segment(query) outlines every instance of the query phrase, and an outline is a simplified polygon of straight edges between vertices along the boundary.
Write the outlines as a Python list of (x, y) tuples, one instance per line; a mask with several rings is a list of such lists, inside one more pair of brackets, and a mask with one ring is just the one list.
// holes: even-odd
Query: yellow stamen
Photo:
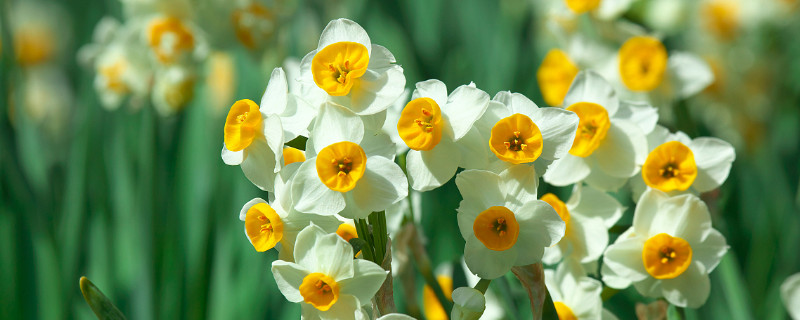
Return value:
[(685, 191), (694, 183), (698, 173), (692, 150), (679, 141), (670, 141), (657, 147), (648, 155), (642, 168), (642, 176), (645, 183), (652, 188), (667, 192), (678, 190), (679, 191)]
[(692, 257), (692, 249), (689, 243), (684, 239), (677, 237), (673, 237), (665, 233), (661, 233), (652, 237), (645, 241), (642, 252), (642, 256), (644, 267), (650, 275), (657, 279), (672, 279), (680, 275), (688, 268), (691, 263)]
[(507, 208), (502, 206), (493, 206), (479, 214), (476, 218), (473, 224), (473, 231), (477, 239), (481, 241), (488, 249), (496, 251), (502, 251), (510, 249), (516, 242), (519, 232), (519, 225), (515, 217), (514, 213)]
[(316, 167), (319, 178), (324, 184), (334, 191), (345, 192), (352, 190), (365, 171), (367, 158), (362, 148), (357, 144), (345, 141), (332, 144), (322, 149), (317, 156), (316, 163)]
[(410, 101), (402, 111), (397, 127), (399, 135), (410, 148), (416, 150), (431, 150), (441, 141), (443, 123), (440, 109), (437, 103), (432, 99), (423, 97)]
[(542, 135), (538, 127), (528, 116), (521, 114), (514, 114), (497, 122), (492, 129), (489, 143), (490, 149), (499, 159), (516, 164), (533, 162), (540, 156), (543, 148), (543, 140)]

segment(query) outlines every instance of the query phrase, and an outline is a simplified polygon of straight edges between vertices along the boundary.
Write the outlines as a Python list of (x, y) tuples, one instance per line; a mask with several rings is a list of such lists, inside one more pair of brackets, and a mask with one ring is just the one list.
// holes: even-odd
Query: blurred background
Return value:
[[(390, 49), (404, 69), (408, 88), (431, 77), (444, 81), (450, 89), (472, 81), (491, 95), (501, 90), (520, 92), (545, 107), (535, 76), (545, 54), (560, 42), (548, 26), (554, 19), (547, 0), (394, 0), (376, 1), (308, 0), (234, 1), (212, 0), (163, 1), (145, 0), (1, 0), (0, 5), (0, 307), (0, 319), (90, 319), (94, 317), (78, 289), (79, 276), (87, 276), (131, 319), (299, 319), (300, 306), (288, 302), (278, 291), (269, 268), (277, 252), (256, 253), (251, 247), (237, 218), (241, 205), (254, 197), (267, 197), (245, 178), (239, 167), (225, 165), (220, 158), (225, 115), (234, 100), (248, 98), (259, 102), (272, 67), (289, 66), (314, 48), (327, 21), (341, 17), (353, 19), (367, 30), (373, 42)], [(778, 288), (787, 276), (800, 271), (800, 171), (800, 16), (797, 0), (641, 0), (632, 2), (622, 18), (663, 36), (667, 49), (693, 52), (708, 61), (716, 76), (714, 84), (699, 95), (663, 106), (664, 126), (696, 136), (716, 136), (731, 142), (738, 152), (729, 179), (719, 190), (702, 195), (712, 211), (714, 226), (726, 236), (731, 249), (711, 276), (712, 294), (702, 309), (685, 311), (689, 319), (786, 319)], [(453, 183), (422, 196), (422, 229), (434, 267), (451, 265), (456, 288), (465, 282), (459, 262), (464, 246), (454, 216), (460, 197)], [(512, 276), (492, 282), (491, 291), (503, 301), (500, 318), (523, 319), (531, 317), (527, 298)], [(651, 302), (632, 289), (604, 293), (606, 307), (622, 319), (636, 319), (635, 304)], [(159, 36), (142, 25), (159, 18), (164, 28), (185, 36), (160, 40), (177, 41), (176, 50), (158, 51)], [(612, 231), (612, 240), (630, 224), (633, 205), (628, 194), (617, 195), (630, 210)], [(422, 301), (422, 281), (419, 275), (410, 296)], [(404, 289), (396, 281), (396, 300), (403, 300)], [(570, 192), (543, 185), (539, 192)], [(401, 312), (415, 308), (399, 302)], [(586, 25), (586, 14), (575, 23)]]

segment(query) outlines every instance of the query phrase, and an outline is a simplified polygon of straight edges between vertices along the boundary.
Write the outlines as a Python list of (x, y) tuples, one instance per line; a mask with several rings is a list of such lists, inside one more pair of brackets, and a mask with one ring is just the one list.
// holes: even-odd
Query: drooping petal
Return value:
[(469, 270), (481, 278), (486, 279), (495, 279), (507, 273), (517, 260), (518, 249), (514, 248), (502, 251), (496, 251), (488, 249), (480, 240), (473, 236), (466, 239), (466, 243), (464, 251), (464, 257)]
[(364, 138), (360, 144), (367, 156), (380, 156), (392, 160), (395, 158), (396, 152), (396, 147), (389, 135), (381, 131), (377, 131), (373, 132), (365, 132)]
[(697, 308), (704, 305), (710, 293), (710, 281), (707, 272), (701, 264), (693, 263), (679, 276), (672, 279), (663, 279), (661, 284), (664, 297), (667, 301), (676, 306), (680, 307)]
[(369, 212), (382, 211), (389, 207), (392, 204), (405, 198), (408, 193), (408, 186), (406, 178), (399, 166), (392, 161), (378, 156), (368, 157), (365, 174), (358, 182), (355, 188), (351, 191), (354, 202), (360, 208)]
[(240, 166), (245, 175), (254, 185), (263, 190), (273, 192), (273, 185), (276, 175), (274, 168), (279, 165), (275, 155), (269, 146), (267, 141), (262, 138), (257, 138), (244, 150), (245, 156)]
[(555, 186), (567, 186), (578, 182), (586, 178), (590, 174), (591, 170), (585, 159), (580, 157), (574, 156), (570, 154), (565, 154), (563, 158), (555, 161), (550, 165), (543, 177), (546, 182)]
[(709, 65), (704, 60), (697, 56), (686, 52), (671, 52), (668, 59), (667, 68), (672, 81), (672, 85), (678, 98), (685, 98), (699, 93), (714, 82), (714, 75)]
[(236, 151), (232, 151), (228, 150), (226, 146), (223, 143), (223, 147), (221, 153), (221, 157), (223, 161), (226, 165), (239, 165), (242, 163), (244, 156), (244, 150)]
[(460, 152), (454, 143), (448, 139), (444, 139), (430, 151), (421, 151), (413, 150), (409, 151), (406, 161), (406, 167), (408, 174), (408, 178), (414, 190), (421, 191), (428, 191), (437, 188), (447, 182), (455, 175), (460, 159)]
[(620, 101), (619, 108), (617, 112), (614, 116), (615, 119), (625, 120), (639, 127), (644, 134), (648, 134), (655, 129), (658, 119), (658, 110), (647, 102), (641, 101)]
[(282, 114), (287, 106), (288, 100), (288, 85), (285, 73), (282, 68), (278, 67), (272, 70), (272, 72), (259, 106), (262, 113), (267, 115), (274, 114)]

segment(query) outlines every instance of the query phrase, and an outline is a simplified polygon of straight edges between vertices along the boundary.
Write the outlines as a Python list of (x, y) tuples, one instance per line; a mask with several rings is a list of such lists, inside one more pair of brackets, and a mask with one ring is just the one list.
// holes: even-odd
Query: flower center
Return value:
[(596, 9), (600, 5), (600, 0), (565, 0), (566, 4), (574, 13), (579, 14)]
[(579, 118), (579, 124), (573, 144), (569, 152), (573, 155), (580, 157), (587, 157), (593, 153), (599, 146), (604, 139), (610, 127), (610, 122), (608, 114), (605, 108), (597, 104), (588, 102), (578, 102), (565, 109), (574, 112)]
[(160, 62), (168, 64), (174, 62), (181, 53), (194, 49), (194, 37), (189, 28), (185, 26), (181, 20), (175, 17), (164, 17), (155, 19), (150, 24), (148, 28), (148, 43), (154, 52)]
[(496, 251), (503, 251), (509, 249), (514, 246), (519, 234), (519, 225), (516, 220), (514, 213), (507, 208), (502, 206), (493, 206), (479, 214), (476, 218), (473, 224), (473, 230), (476, 237), (479, 240), (489, 249)]
[(283, 223), (280, 217), (272, 207), (265, 203), (259, 203), (254, 205), (247, 211), (245, 219), (245, 230), (250, 241), (258, 252), (266, 251), (274, 247), (283, 237)]
[(354, 226), (347, 223), (341, 223), (337, 229), (336, 233), (344, 240), (349, 242), (350, 240), (354, 238), (358, 238), (357, 231), (355, 227)]
[(117, 59), (115, 62), (101, 66), (98, 71), (105, 81), (106, 87), (111, 91), (118, 94), (125, 94), (130, 90), (122, 78), (122, 77), (128, 66), (124, 59)]
[(337, 42), (327, 46), (315, 54), (312, 60), (312, 72), (315, 83), (329, 94), (333, 96), (343, 96), (349, 93), (354, 84), (354, 80), (360, 77), (366, 72), (369, 61), (369, 53), (366, 47), (360, 43), (352, 42)]
[(558, 49), (552, 49), (547, 54), (537, 72), (537, 80), (544, 99), (546, 103), (552, 106), (556, 106), (561, 105), (572, 82), (579, 71), (578, 67), (574, 64), (564, 52)]
[(238, 101), (233, 104), (227, 116), (224, 131), (224, 141), (227, 149), (231, 151), (239, 151), (247, 148), (261, 131), (262, 117), (257, 104), (251, 100), (244, 99)]
[(559, 320), (576, 320), (578, 319), (574, 314), (570, 307), (569, 307), (565, 304), (559, 301), (555, 301), (554, 304)]
[(500, 159), (514, 164), (534, 162), (541, 154), (543, 146), (543, 140), (542, 135), (538, 127), (528, 116), (521, 114), (515, 114), (498, 121), (492, 128), (489, 143), (491, 151)]
[(676, 190), (680, 191), (684, 191), (688, 189), (696, 179), (698, 172), (692, 151), (685, 145), (678, 141), (669, 141), (655, 148), (648, 156), (642, 168), (642, 176), (645, 183), (652, 188), (667, 192)]
[(316, 167), (319, 178), (324, 184), (334, 191), (345, 192), (352, 190), (356, 185), (357, 181), (363, 176), (365, 170), (367, 158), (363, 150), (359, 145), (352, 142), (344, 141), (329, 145), (321, 150), (317, 156), (316, 163)]
[(656, 279), (671, 279), (676, 277), (683, 273), (690, 265), (692, 258), (692, 249), (689, 243), (684, 239), (677, 237), (673, 237), (665, 233), (660, 233), (648, 239), (644, 244), (642, 252), (643, 263), (648, 273)]
[(236, 9), (231, 16), (232, 22), (237, 39), (247, 48), (252, 49), (257, 48), (258, 42), (268, 38), (273, 34), (275, 26), (272, 12), (262, 5), (256, 2), (252, 2), (248, 6)]
[(312, 273), (306, 276), (305, 276), (299, 288), (300, 293), (303, 297), (305, 302), (310, 304), (321, 311), (326, 311), (332, 307), (338, 300), (340, 288), (337, 282), (333, 278), (321, 273)]
[(631, 38), (624, 43), (620, 49), (619, 54), (619, 70), (623, 82), (630, 90), (639, 91), (649, 91), (654, 89), (659, 86), (662, 81), (667, 64), (667, 51), (663, 44), (657, 39), (653, 37), (641, 36), (637, 36)]
[(53, 55), (55, 51), (55, 39), (50, 29), (45, 27), (29, 25), (17, 31), (13, 34), (13, 41), (16, 58), (18, 63), (23, 66), (30, 66), (42, 63), (50, 59)]
[(442, 134), (442, 118), (440, 109), (437, 103), (432, 99), (423, 97), (410, 101), (402, 111), (397, 127), (399, 135), (410, 148), (416, 150), (431, 150), (440, 142)]

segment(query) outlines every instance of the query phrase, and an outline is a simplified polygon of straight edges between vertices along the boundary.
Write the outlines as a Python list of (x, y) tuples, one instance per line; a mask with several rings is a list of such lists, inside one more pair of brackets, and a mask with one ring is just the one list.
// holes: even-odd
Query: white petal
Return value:
[(580, 71), (574, 80), (565, 97), (563, 105), (568, 107), (577, 102), (591, 102), (599, 105), (606, 109), (610, 117), (614, 115), (617, 111), (619, 103), (616, 93), (610, 83), (599, 74), (594, 71), (589, 70), (585, 71)]
[(698, 175), (692, 186), (694, 188), (701, 192), (706, 192), (714, 189), (720, 186), (728, 178), (732, 163), (735, 159), (735, 152), (732, 146), (728, 143), (720, 139), (703, 137), (692, 140), (688, 147), (692, 150), (698, 169)]
[(549, 160), (554, 160), (562, 158), (569, 151), (573, 144), (579, 122), (578, 116), (573, 112), (558, 108), (547, 107), (536, 109), (531, 118), (539, 128), (542, 134), (543, 142), (543, 148), (540, 157)]
[(586, 277), (582, 277), (578, 281), (575, 291), (566, 304), (572, 308), (574, 315), (580, 319), (598, 319), (602, 311), (602, 301), (601, 294), (603, 287), (601, 282), (592, 278)]
[(484, 91), (472, 86), (466, 85), (462, 85), (455, 89), (449, 97), (446, 105), (441, 108), (442, 112), (445, 114), (450, 125), (453, 129), (455, 141), (465, 136), (477, 120), (481, 117), (488, 107), (489, 95)]
[(356, 186), (351, 192), (356, 205), (360, 208), (370, 212), (380, 211), (384, 210), (394, 203), (401, 200), (407, 196), (408, 192), (408, 185), (405, 176), (399, 166), (390, 160), (378, 156), (368, 157), (365, 172), (362, 178), (358, 181)]
[(268, 115), (263, 123), (264, 129), (264, 135), (268, 146), (274, 156), (275, 164), (273, 170), (275, 173), (279, 172), (283, 164), (282, 158), (282, 154), (285, 142), (282, 125), (279, 116), (275, 115)]
[(601, 0), (599, 7), (593, 12), (597, 17), (604, 20), (612, 20), (618, 17), (628, 10), (633, 0)]
[(486, 169), (489, 161), (488, 141), (489, 139), (484, 137), (476, 127), (474, 127), (468, 131), (466, 135), (456, 142), (460, 155), (460, 162), (457, 166), (467, 169)]
[(653, 189), (647, 189), (638, 200), (635, 210), (632, 224), (635, 234), (646, 235), (651, 235), (651, 227), (655, 218), (659, 211), (662, 203), (670, 197), (666, 193)]
[(246, 203), (242, 208), (240, 211), (239, 218), (241, 221), (245, 221), (247, 211), (254, 205), (260, 203), (267, 203), (266, 201), (261, 198), (254, 198)]
[(239, 165), (242, 163), (244, 156), (244, 150), (236, 151), (229, 151), (223, 143), (223, 147), (221, 153), (221, 157), (223, 161), (227, 165)]
[(459, 287), (452, 292), (452, 296), (454, 304), (450, 319), (461, 320), (475, 320), (479, 319), (486, 309), (486, 298), (481, 292), (473, 288), (467, 287)]
[(709, 212), (704, 202), (696, 196), (690, 194), (686, 194), (663, 199), (659, 204), (658, 210), (652, 218), (652, 224), (650, 227), (650, 236), (663, 233), (682, 238), (687, 241), (692, 245), (700, 244), (711, 230), (711, 221)]
[(295, 303), (305, 301), (299, 291), (299, 287), (302, 283), (303, 279), (310, 273), (300, 265), (294, 263), (278, 260), (273, 261), (271, 270), (272, 272), (278, 288), (288, 301)]
[(629, 282), (637, 282), (646, 279), (649, 275), (645, 269), (642, 260), (643, 239), (638, 237), (624, 239), (619, 239), (613, 244), (609, 246), (605, 252), (603, 261), (605, 267), (614, 271), (608, 274), (604, 268), (603, 273), (603, 280), (608, 286), (620, 289), (625, 288), (617, 285), (624, 282), (612, 278), (623, 278)]
[(274, 114), (279, 114), (283, 113), (288, 102), (288, 85), (285, 73), (282, 68), (278, 67), (278, 68), (273, 69), (268, 83), (259, 105), (262, 113), (267, 115)]
[(416, 319), (412, 317), (404, 314), (396, 313), (391, 313), (382, 316), (375, 320), (414, 320)]
[(274, 169), (279, 165), (275, 155), (268, 145), (268, 142), (262, 138), (256, 138), (244, 151), (244, 159), (240, 166), (245, 175), (254, 185), (263, 190), (273, 192), (273, 186), (276, 174)]
[(288, 95), (288, 103), (283, 113), (280, 114), (282, 124), (284, 132), (284, 138), (287, 142), (292, 140), (301, 135), (306, 136), (308, 135), (308, 129), (311, 122), (318, 112), (310, 106), (306, 101), (292, 94)]
[(648, 134), (653, 131), (657, 123), (658, 117), (658, 110), (647, 102), (639, 101), (620, 101), (619, 108), (617, 112), (614, 116), (615, 119), (620, 119), (628, 121), (633, 124), (634, 124), (640, 128), (644, 134)]
[(337, 213), (344, 209), (345, 205), (344, 197), (340, 192), (334, 191), (324, 185), (317, 174), (315, 162), (316, 158), (311, 158), (302, 164), (298, 170), (293, 180), (291, 188), (292, 198), (295, 203), (295, 209), (301, 212), (314, 213), (324, 215), (332, 215)]
[(508, 272), (517, 260), (517, 249), (513, 248), (502, 251), (496, 251), (488, 249), (481, 241), (473, 236), (466, 239), (466, 243), (464, 251), (464, 258), (469, 269), (472, 273), (484, 279), (494, 279), (499, 277)]
[(345, 294), (354, 295), (364, 305), (371, 303), (370, 301), (381, 286), (386, 278), (388, 272), (373, 262), (360, 259), (353, 260), (354, 272), (354, 278), (342, 280), (339, 284), (341, 288), (340, 294)]
[(626, 121), (617, 121), (610, 126), (605, 138), (597, 149), (591, 155), (597, 162), (599, 169), (603, 170), (609, 176), (620, 178), (628, 178), (634, 175), (639, 170), (638, 165), (644, 162), (644, 159), (639, 159), (646, 157), (647, 151), (647, 144), (645, 136), (639, 128), (630, 124)]
[(517, 219), (520, 224), (520, 235), (517, 244), (526, 247), (548, 247), (552, 246), (560, 241), (564, 235), (566, 226), (564, 222), (552, 207), (547, 203), (541, 200), (536, 200), (526, 203), (519, 211), (514, 212)]
[(580, 215), (586, 217), (597, 217), (603, 219), (605, 228), (611, 228), (624, 213), (624, 207), (612, 196), (604, 192), (588, 186), (582, 186), (578, 183), (573, 189), (572, 195), (566, 205), (572, 215)]
[(379, 131), (383, 127), (386, 120), (387, 112), (388, 109), (374, 114), (360, 116), (364, 124), (365, 130), (367, 132)]
[(800, 273), (796, 273), (785, 280), (782, 284), (780, 288), (782, 301), (792, 319), (800, 319)]
[(705, 270), (709, 273), (715, 269), (729, 249), (724, 236), (718, 231), (714, 229), (711, 229), (706, 238), (699, 245), (695, 244), (692, 248), (694, 261), (703, 265)]
[(353, 261), (354, 253), (351, 245), (335, 233), (327, 233), (316, 225), (312, 224), (304, 229), (298, 234), (294, 252), (297, 263), (311, 272), (318, 272), (329, 276), (338, 282), (347, 279), (352, 278), (354, 274), (354, 268)]
[(440, 107), (440, 108), (445, 106), (448, 100), (447, 88), (445, 84), (441, 81), (436, 79), (429, 79), (429, 80), (417, 82), (415, 86), (417, 88), (413, 91), (411, 99), (416, 99), (422, 97), (427, 97), (433, 99)]
[(382, 46), (376, 44), (372, 44), (372, 50), (370, 55), (370, 59), (369, 63), (368, 68), (376, 71), (391, 67), (396, 61), (394, 55), (386, 48)]
[(684, 52), (670, 52), (668, 60), (668, 71), (672, 79), (672, 84), (679, 99), (689, 97), (700, 92), (714, 82), (714, 75), (709, 65), (702, 59), (692, 54)]
[(603, 191), (616, 191), (625, 185), (630, 178), (624, 178), (614, 177), (607, 174), (602, 170), (597, 169), (597, 163), (596, 159), (590, 158), (592, 162), (592, 166), (594, 168), (589, 175), (585, 178), (584, 182), (588, 185)]
[(358, 298), (352, 295), (340, 295), (339, 299), (329, 310), (319, 313), (321, 320), (355, 320), (364, 319), (363, 312), (361, 308), (361, 303)]
[(598, 218), (582, 218), (576, 216), (570, 220), (571, 235), (561, 240), (563, 241), (568, 239), (571, 243), (573, 248), (572, 257), (579, 259), (581, 263), (586, 263), (598, 260), (609, 243), (608, 232), (603, 223), (602, 219)]
[(460, 159), (460, 154), (458, 149), (454, 143), (448, 139), (442, 139), (441, 142), (429, 151), (424, 151), (410, 150), (407, 156), (406, 166), (409, 181), (413, 189), (419, 191), (428, 191), (437, 188), (447, 182), (455, 175)]
[(585, 159), (580, 157), (574, 156), (570, 154), (565, 154), (563, 158), (555, 161), (550, 165), (543, 177), (546, 182), (555, 186), (565, 186), (576, 183), (586, 178), (590, 174), (591, 170)]
[(672, 304), (679, 307), (698, 308), (705, 303), (710, 293), (710, 281), (708, 275), (701, 264), (692, 263), (687, 270), (677, 277), (673, 279), (666, 279), (662, 280), (662, 290), (665, 299)]
[(321, 50), (327, 46), (339, 42), (355, 42), (364, 45), (370, 53), (372, 49), (371, 41), (365, 30), (360, 25), (353, 21), (345, 18), (341, 18), (339, 19), (330, 21), (321, 34), (317, 49), (317, 51)]
[(668, 129), (662, 126), (657, 124), (653, 130), (647, 134), (648, 153), (653, 150), (660, 145), (671, 140), (670, 137), (670, 133)]
[(373, 156), (380, 156), (388, 159), (393, 160), (396, 154), (396, 150), (395, 145), (389, 135), (381, 131), (376, 131), (372, 132), (366, 131), (364, 137), (360, 145), (368, 157)]
[[(476, 121), (475, 126), (486, 138), (487, 143), (488, 145), (488, 137), (494, 125), (500, 120), (507, 117), (512, 115), (511, 111), (503, 103), (493, 100), (488, 103), (487, 108), (483, 115)], [(494, 97), (497, 98), (497, 95)]]
[(492, 100), (504, 104), (511, 114), (519, 113), (531, 117), (535, 112), (538, 107), (535, 103), (521, 93), (513, 93), (509, 91), (501, 91), (494, 96)]
[(319, 113), (315, 120), (313, 129), (310, 137), (313, 141), (314, 150), (318, 152), (329, 145), (339, 142), (346, 141), (353, 142), (358, 144), (362, 141), (364, 134), (364, 125), (361, 119), (351, 111), (344, 107), (333, 103), (326, 103), (321, 106)]
[(405, 82), (405, 78), (403, 74), (403, 69), (397, 65), (393, 65), (390, 67), (379, 70), (367, 69), (366, 73), (361, 77), (355, 80), (354, 84), (349, 94), (345, 96), (334, 96), (330, 97), (331, 100), (348, 107), (357, 114), (362, 115), (374, 114), (387, 109), (391, 105), (401, 96), (404, 90)]
[(537, 200), (538, 177), (533, 166), (525, 164), (518, 164), (510, 167), (499, 174), (502, 185), (502, 191), (505, 197), (505, 206), (513, 212), (516, 212), (526, 204)]
[(491, 172), (482, 170), (465, 170), (456, 176), (455, 182), (463, 198), (459, 208), (477, 208), (481, 212), (493, 206), (501, 206), (505, 205), (505, 196), (502, 190), (500, 176)]

